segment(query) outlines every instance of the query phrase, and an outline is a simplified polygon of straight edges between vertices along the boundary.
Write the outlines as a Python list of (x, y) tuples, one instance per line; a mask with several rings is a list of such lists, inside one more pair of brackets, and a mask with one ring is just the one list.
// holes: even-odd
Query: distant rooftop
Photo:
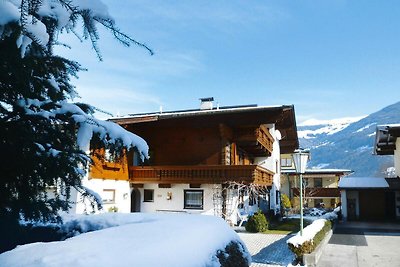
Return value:
[[(353, 173), (353, 171), (348, 169), (306, 169), (305, 174), (335, 174), (339, 173), (348, 174)], [(295, 174), (297, 170), (293, 169), (284, 170), (284, 169), (281, 171), (281, 173), (286, 174)]]
[(385, 179), (386, 178), (374, 177), (343, 177), (339, 182), (338, 187), (341, 188), (387, 188), (390, 186), (389, 185)]

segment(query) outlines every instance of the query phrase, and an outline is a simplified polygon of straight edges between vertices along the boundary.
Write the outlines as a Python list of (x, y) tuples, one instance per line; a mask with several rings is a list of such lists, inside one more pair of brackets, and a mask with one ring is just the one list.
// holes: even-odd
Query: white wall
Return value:
[[(118, 212), (126, 213), (130, 213), (130, 186), (128, 181), (111, 180), (95, 179), (88, 179), (86, 176), (82, 181), (82, 185), (92, 190), (101, 196), (104, 196), (103, 190), (115, 190), (115, 201), (111, 203), (103, 203), (103, 210), (100, 212), (108, 212), (110, 207), (116, 207), (118, 210)], [(77, 202), (71, 210), (70, 212), (80, 214), (93, 211), (88, 200), (82, 202), (82, 197), (79, 193), (75, 193)]]
[[(200, 214), (221, 216), (220, 209), (214, 209), (214, 202), (213, 197), (214, 193), (219, 191), (222, 185), (216, 184), (202, 184), (200, 188), (190, 188), (189, 184), (171, 184), (171, 188), (159, 188), (157, 184), (144, 184), (143, 188), (137, 188), (140, 192), (140, 212), (184, 212), (194, 214)], [(184, 190), (203, 190), (203, 209), (184, 209)], [(226, 194), (228, 194), (227, 209), (229, 213), (228, 216), (234, 225), (238, 220), (238, 203), (239, 205), (237, 190), (232, 190)], [(149, 189), (154, 190), (154, 202), (144, 202), (144, 189)], [(170, 200), (167, 196), (169, 192), (173, 194)], [(248, 205), (248, 196), (245, 196), (245, 201)], [(247, 208), (246, 212), (252, 211), (251, 209)]]
[(347, 192), (348, 191), (344, 190), (339, 191), (341, 192), (341, 210), (343, 218), (346, 222), (347, 218)]
[(274, 139), (272, 155), (269, 157), (259, 157), (255, 158), (255, 163), (265, 168), (274, 172), (272, 189), (270, 191), (270, 208), (277, 211), (280, 209), (280, 198), (277, 203), (276, 198), (277, 191), (279, 191), (281, 186), (280, 179), (280, 152), (279, 141), (276, 135), (281, 135), (275, 129), (275, 125), (267, 125), (270, 133)]
[[(209, 185), (207, 184), (201, 185), (201, 188), (190, 188), (189, 184), (172, 184), (170, 188), (158, 188), (158, 184), (144, 184), (144, 188), (139, 188), (141, 195), (140, 203), (141, 201), (141, 212), (171, 211), (184, 211), (190, 213), (207, 213), (214, 214), (213, 195), (213, 185)], [(203, 209), (199, 210), (193, 209), (184, 209), (184, 190), (203, 190)], [(144, 189), (154, 189), (154, 202), (144, 202)], [(172, 196), (170, 200), (167, 199), (167, 193), (172, 192)]]
[(396, 150), (394, 152), (394, 162), (395, 172), (396, 176), (400, 176), (400, 138), (397, 138), (396, 141)]

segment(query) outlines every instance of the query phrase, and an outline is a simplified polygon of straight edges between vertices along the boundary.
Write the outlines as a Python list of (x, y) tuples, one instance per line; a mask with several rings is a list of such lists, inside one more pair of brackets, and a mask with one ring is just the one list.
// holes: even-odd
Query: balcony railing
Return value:
[(265, 156), (271, 155), (273, 148), (273, 144), (274, 140), (272, 136), (269, 132), (267, 128), (263, 127), (257, 127), (259, 128), (245, 129), (237, 130), (235, 140), (239, 146), (251, 154), (258, 156)]
[(167, 183), (171, 184), (176, 183), (211, 184), (217, 183), (217, 184), (231, 181), (245, 183), (255, 183), (261, 185), (269, 186), (272, 185), (273, 174), (274, 173), (258, 165), (196, 165), (194, 166), (133, 166), (129, 167), (129, 178), (131, 183), (141, 184), (144, 183)]
[(263, 129), (265, 128), (261, 127), (257, 129), (256, 130), (257, 142), (261, 144), (264, 147), (271, 153), (272, 153), (273, 147), (273, 140), (274, 140), (272, 136), (269, 132), (268, 129)]
[[(305, 193), (306, 197), (311, 197), (318, 198), (329, 197), (333, 198), (334, 197), (340, 197), (340, 190), (337, 188), (306, 188), (306, 189)], [(292, 188), (293, 192), (293, 196), (298, 197), (299, 195), (299, 188)]]

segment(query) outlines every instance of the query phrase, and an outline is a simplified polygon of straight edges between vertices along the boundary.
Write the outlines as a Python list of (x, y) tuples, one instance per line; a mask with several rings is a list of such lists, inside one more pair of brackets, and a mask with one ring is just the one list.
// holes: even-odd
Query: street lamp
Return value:
[(300, 234), (302, 237), (303, 229), (303, 187), (302, 174), (304, 174), (306, 169), (307, 162), (309, 159), (310, 151), (305, 149), (297, 149), (299, 150), (295, 150), (293, 156), (292, 154), (294, 165), (295, 165), (296, 173), (298, 173), (300, 178), (300, 188), (299, 192), (300, 196)]

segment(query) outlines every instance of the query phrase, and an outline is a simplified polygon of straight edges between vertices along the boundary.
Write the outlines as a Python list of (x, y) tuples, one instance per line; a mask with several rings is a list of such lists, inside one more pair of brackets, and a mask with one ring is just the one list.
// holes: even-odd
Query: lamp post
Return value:
[(302, 237), (303, 231), (303, 185), (302, 176), (305, 172), (308, 159), (309, 161), (309, 157), (310, 153), (309, 150), (301, 149), (297, 149), (299, 150), (295, 150), (293, 155), (292, 156), (296, 171), (299, 175), (300, 184), (300, 188), (299, 192), (300, 196), (300, 234)]

